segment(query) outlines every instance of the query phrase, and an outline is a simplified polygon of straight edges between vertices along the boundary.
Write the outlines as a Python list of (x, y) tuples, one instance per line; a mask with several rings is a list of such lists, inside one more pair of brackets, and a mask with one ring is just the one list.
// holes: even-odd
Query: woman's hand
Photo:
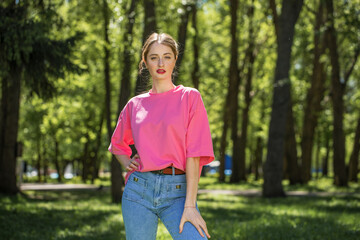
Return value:
[(140, 158), (138, 154), (135, 154), (132, 159), (130, 159), (128, 163), (125, 167), (127, 171), (133, 171), (137, 169), (138, 169), (139, 165), (139, 163), (134, 159), (138, 159)]
[(203, 229), (208, 238), (210, 238), (205, 221), (195, 207), (185, 207), (184, 210), (180, 223), (179, 229), (180, 231), (179, 232), (180, 234), (183, 230), (183, 227), (185, 223), (185, 222), (189, 222), (195, 226), (199, 232), (202, 237), (205, 237), (202, 231)]

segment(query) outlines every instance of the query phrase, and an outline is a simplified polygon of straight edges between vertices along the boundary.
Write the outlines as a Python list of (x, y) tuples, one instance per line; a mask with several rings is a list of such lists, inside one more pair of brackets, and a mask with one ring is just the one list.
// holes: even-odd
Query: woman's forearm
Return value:
[(190, 207), (195, 207), (196, 205), (197, 193), (198, 189), (199, 175), (199, 163), (200, 157), (190, 157), (192, 158), (187, 158), (186, 167), (186, 176), (187, 188), (185, 206)]
[(124, 167), (126, 167), (129, 163), (130, 159), (131, 160), (129, 156), (127, 155), (115, 155), (116, 158), (120, 164)]

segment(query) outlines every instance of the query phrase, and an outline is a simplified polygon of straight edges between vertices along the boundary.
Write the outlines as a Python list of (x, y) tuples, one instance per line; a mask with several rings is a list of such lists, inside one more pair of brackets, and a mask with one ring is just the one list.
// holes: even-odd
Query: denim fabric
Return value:
[(130, 176), (124, 190), (122, 201), (122, 212), (124, 221), (127, 240), (155, 240), (156, 236), (159, 218), (163, 222), (173, 239), (178, 240), (194, 240), (199, 239), (203, 240), (207, 238), (203, 231), (205, 237), (201, 236), (196, 228), (189, 222), (184, 223), (183, 233), (179, 234), (179, 227), (184, 207), (186, 195), (186, 175), (165, 175), (148, 172), (133, 172)]

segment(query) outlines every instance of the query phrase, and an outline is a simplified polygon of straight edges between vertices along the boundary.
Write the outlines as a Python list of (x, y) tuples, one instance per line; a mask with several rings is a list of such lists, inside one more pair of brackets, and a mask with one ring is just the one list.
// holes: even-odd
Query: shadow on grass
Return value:
[[(4, 199), (0, 195), (0, 203), (5, 203), (0, 205), (0, 239), (19, 239), (23, 240), (38, 239), (125, 239), (124, 228), (120, 215), (120, 207), (109, 203), (108, 194), (98, 192), (88, 191), (65, 192), (50, 192), (30, 193), (20, 196), (9, 197)], [(92, 202), (92, 198), (96, 199)], [(104, 204), (100, 203), (104, 200)]]
[(200, 209), (209, 229), (213, 239), (229, 240), (238, 239), (308, 239), (358, 239), (360, 232), (360, 224), (356, 221), (360, 216), (359, 198), (350, 196), (337, 198), (325, 197), (311, 197), (307, 198), (301, 197), (295, 197), (267, 199), (256, 197), (250, 198), (233, 196), (228, 198), (221, 198), (218, 204), (216, 204), (216, 196), (204, 196), (200, 199), (201, 205)]

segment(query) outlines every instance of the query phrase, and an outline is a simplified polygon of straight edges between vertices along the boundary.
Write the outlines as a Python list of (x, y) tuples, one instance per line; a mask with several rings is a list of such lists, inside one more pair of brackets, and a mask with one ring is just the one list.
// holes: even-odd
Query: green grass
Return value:
[[(213, 239), (356, 239), (360, 233), (360, 205), (359, 184), (351, 184), (346, 188), (333, 187), (332, 178), (321, 178), (310, 181), (308, 185), (290, 186), (287, 181), (283, 182), (285, 191), (293, 191), (297, 190), (313, 192), (340, 192), (351, 193), (351, 195), (340, 197), (289, 197), (282, 199), (265, 199), (258, 197), (247, 197), (223, 195), (205, 194), (199, 195), (198, 202)], [(11, 197), (0, 195), (0, 239), (125, 239), (125, 235), (120, 206), (110, 203), (109, 190), (104, 191), (26, 191), (25, 194)], [(216, 189), (239, 190), (254, 189), (261, 190), (263, 180), (255, 181), (251, 175), (246, 183), (234, 184), (221, 184), (217, 182), (216, 176), (200, 178), (199, 188), (208, 189)], [(158, 231), (158, 239), (172, 239), (161, 222)], [(96, 185), (110, 186), (109, 179), (103, 178), (96, 181)], [(81, 183), (80, 179), (76, 178), (66, 182), (71, 183)]]
[[(198, 204), (213, 239), (220, 240), (249, 239), (341, 239), (358, 239), (360, 235), (360, 197), (358, 193), (340, 197), (294, 197), (267, 199), (256, 197), (247, 197), (226, 195), (200, 194), (198, 198)], [(22, 195), (12, 196), (12, 197), (0, 195), (0, 239), (38, 240), (45, 239), (99, 239), (103, 240), (112, 239), (125, 239), (125, 235), (120, 206), (110, 203), (109, 190), (99, 191), (87, 190), (89, 191), (27, 191)], [(158, 239), (172, 239), (162, 223), (158, 230)], [(214, 186), (209, 183), (215, 179), (207, 177), (202, 179), (200, 185), (213, 189), (219, 187), (215, 182)], [(242, 188), (249, 188), (253, 185), (241, 184), (224, 184), (222, 189)], [(320, 184), (316, 189), (322, 188)]]
[[(333, 185), (333, 177), (323, 177), (318, 179), (313, 178), (307, 185), (290, 185), (288, 180), (283, 180), (283, 186), (285, 191), (297, 191), (320, 192), (327, 192), (332, 193), (336, 192), (349, 193), (353, 193), (360, 192), (360, 183), (349, 183), (349, 187), (337, 187)], [(255, 180), (253, 175), (248, 176), (247, 182), (235, 183), (228, 183), (224, 184), (218, 182), (217, 175), (212, 175), (214, 176), (201, 177), (199, 184), (199, 189), (215, 189), (238, 190), (243, 190), (254, 189), (261, 190), (263, 183), (263, 179)], [(229, 182), (229, 177), (227, 177), (225, 182)]]

